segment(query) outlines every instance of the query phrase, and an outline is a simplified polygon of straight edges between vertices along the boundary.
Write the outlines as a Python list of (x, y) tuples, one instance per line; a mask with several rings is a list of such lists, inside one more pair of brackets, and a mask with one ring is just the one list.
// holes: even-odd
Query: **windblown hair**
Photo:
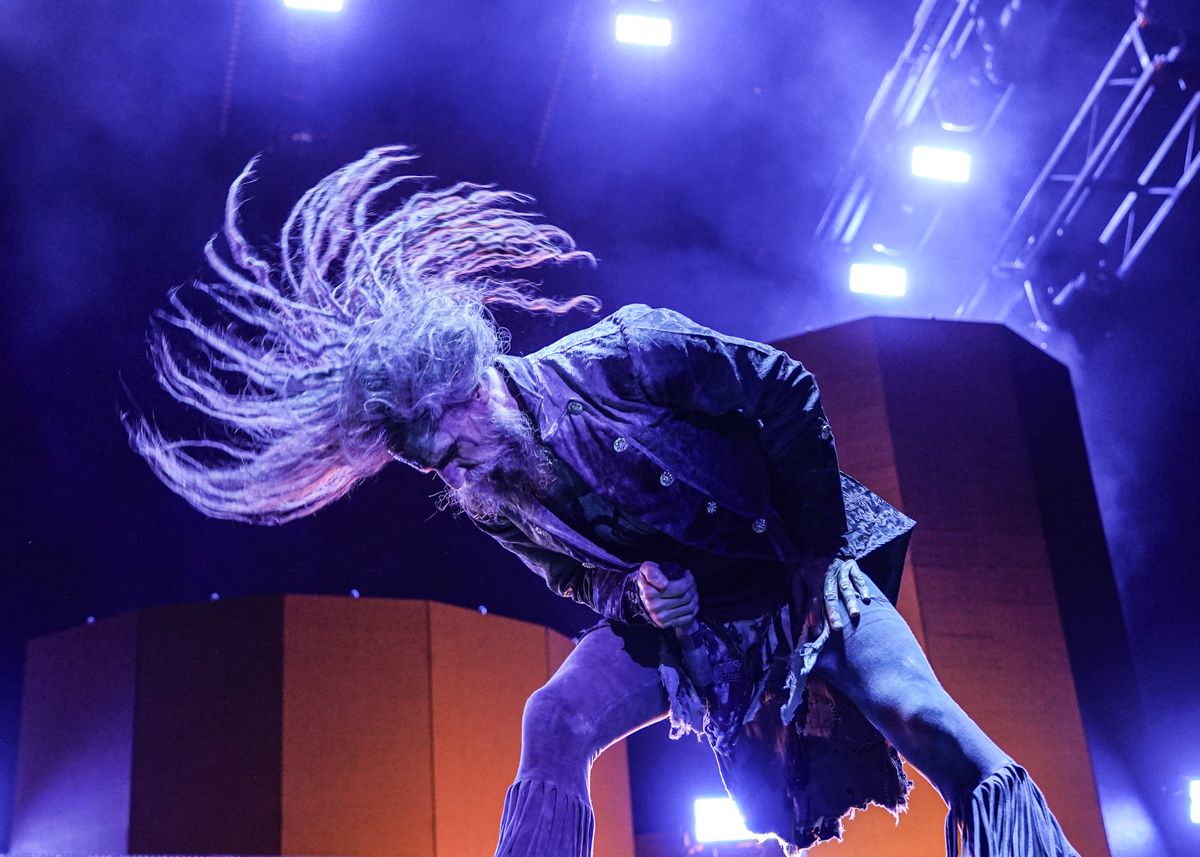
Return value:
[(393, 173), (414, 158), (405, 147), (379, 148), (325, 178), (301, 197), (281, 230), (279, 265), (265, 262), (242, 236), (237, 217), (245, 185), (253, 178), (253, 160), (229, 188), (223, 232), (233, 263), (225, 261), (211, 239), (204, 253), (219, 282), (191, 284), (218, 306), (216, 317), (204, 318), (173, 290), (170, 310), (157, 318), (184, 333), (189, 353), (178, 350), (162, 324), (154, 326), (149, 343), (159, 382), (177, 400), (202, 412), (223, 428), (224, 439), (171, 440), (140, 415), (124, 418), (132, 445), (170, 488), (208, 516), (265, 524), (279, 524), (308, 514), (346, 494), (355, 484), (383, 468), (414, 434), (430, 437), (444, 410), (466, 401), (506, 343), (488, 308), (494, 304), (559, 315), (576, 308), (597, 311), (600, 303), (589, 295), (560, 300), (539, 296), (530, 282), (502, 277), (504, 272), (544, 264), (593, 259), (564, 232), (511, 208), (531, 201), (522, 195), (466, 183), (440, 190), (415, 192), (390, 209), (382, 199), (400, 183), (419, 179)]

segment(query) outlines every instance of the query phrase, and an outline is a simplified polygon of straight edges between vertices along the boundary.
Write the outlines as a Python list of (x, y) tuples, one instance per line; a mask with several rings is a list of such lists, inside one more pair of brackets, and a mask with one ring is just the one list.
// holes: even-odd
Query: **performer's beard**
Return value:
[(458, 490), (448, 489), (441, 495), (441, 508), (458, 507), (476, 519), (488, 520), (502, 516), (507, 511), (522, 511), (554, 482), (552, 452), (539, 443), (532, 424), (523, 413), (505, 409), (492, 415), (490, 427), (499, 451), (489, 464), (477, 467), (466, 484)]

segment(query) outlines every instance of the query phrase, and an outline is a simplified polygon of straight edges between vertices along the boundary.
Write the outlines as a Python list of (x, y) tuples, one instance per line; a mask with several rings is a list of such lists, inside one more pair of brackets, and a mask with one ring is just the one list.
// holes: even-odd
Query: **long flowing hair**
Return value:
[(246, 184), (253, 179), (254, 161), (236, 178), (228, 192), (223, 233), (231, 261), (220, 255), (213, 237), (204, 253), (218, 280), (190, 284), (215, 304), (216, 313), (194, 310), (174, 289), (150, 336), (150, 353), (160, 384), (177, 400), (203, 413), (220, 431), (220, 438), (170, 439), (140, 414), (124, 417), (131, 443), (166, 485), (208, 516), (273, 525), (312, 513), (384, 467), (414, 431), (429, 434), (445, 409), (466, 401), (506, 343), (488, 307), (506, 305), (527, 311), (560, 314), (577, 308), (597, 312), (600, 302), (588, 295), (559, 300), (538, 295), (532, 284), (503, 274), (541, 264), (594, 259), (561, 230), (513, 208), (531, 201), (523, 195), (472, 184), (412, 193), (399, 204), (387, 205), (398, 184), (421, 179), (395, 173), (415, 158), (406, 147), (384, 147), (334, 172), (303, 195), (281, 229), (278, 264), (267, 263), (241, 235), (238, 212)]

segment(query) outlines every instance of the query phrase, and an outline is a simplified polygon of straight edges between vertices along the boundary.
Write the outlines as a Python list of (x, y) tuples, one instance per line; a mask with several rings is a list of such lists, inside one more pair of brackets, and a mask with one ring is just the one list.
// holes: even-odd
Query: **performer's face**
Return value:
[(425, 472), (436, 471), (448, 487), (457, 491), (484, 478), (494, 470), (512, 446), (506, 427), (512, 418), (520, 418), (519, 412), (503, 388), (503, 383), (489, 371), (481, 381), (469, 401), (446, 411), (439, 422), (429, 455), (421, 468)]

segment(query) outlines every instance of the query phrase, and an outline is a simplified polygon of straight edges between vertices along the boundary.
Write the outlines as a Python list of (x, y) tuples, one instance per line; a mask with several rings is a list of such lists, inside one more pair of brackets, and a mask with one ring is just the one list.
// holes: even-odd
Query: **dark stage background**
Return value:
[[(435, 481), (395, 466), (312, 518), (269, 530), (206, 519), (162, 487), (128, 447), (117, 414), (133, 400), (179, 432), (197, 427), (156, 389), (144, 354), (147, 320), (173, 286), (205, 273), (200, 248), (221, 222), (224, 189), (251, 156), (262, 152), (261, 176), (244, 211), (247, 235), (270, 241), (292, 201), (318, 178), (376, 145), (406, 141), (424, 153), (417, 170), (442, 180), (492, 182), (537, 196), (538, 209), (600, 258), (600, 266), (546, 272), (549, 292), (598, 294), (610, 309), (635, 300), (674, 308), (723, 331), (765, 341), (871, 314), (949, 316), (978, 278), (920, 283), (900, 302), (854, 295), (809, 249), (833, 176), (852, 146), (873, 93), (910, 33), (917, 1), (677, 0), (676, 43), (664, 52), (616, 44), (610, 32), (617, 4), (598, 0), (443, 0), (433, 3), (350, 0), (338, 16), (296, 13), (277, 0), (193, 0), (141, 4), (94, 0), (14, 0), (0, 7), (3, 307), (0, 364), (2, 463), (0, 578), (0, 850), (7, 844), (24, 641), (35, 636), (143, 606), (279, 591), (426, 598), (488, 609), (572, 633), (591, 622), (591, 614), (558, 598), (468, 522), (434, 511)], [(1063, 356), (1072, 370), (1133, 655), (1145, 728), (1095, 742), (1110, 826), (1119, 821), (1114, 855), (1200, 854), (1200, 826), (1187, 823), (1186, 779), (1200, 777), (1200, 503), (1196, 498), (1200, 298), (1200, 189), (1192, 187), (1121, 289), (1081, 302)], [(977, 236), (1002, 227), (1132, 16), (1132, 3), (1065, 0), (1046, 5), (1052, 45), (1015, 98), (1012, 122), (994, 137), (995, 197), (958, 228)], [(669, 830), (686, 810), (681, 796), (662, 801), (656, 751), (631, 758), (640, 831)], [(525, 352), (589, 321), (579, 316), (552, 324), (511, 317), (515, 350)], [(1155, 8), (1196, 32), (1196, 4), (1180, 2)]]

